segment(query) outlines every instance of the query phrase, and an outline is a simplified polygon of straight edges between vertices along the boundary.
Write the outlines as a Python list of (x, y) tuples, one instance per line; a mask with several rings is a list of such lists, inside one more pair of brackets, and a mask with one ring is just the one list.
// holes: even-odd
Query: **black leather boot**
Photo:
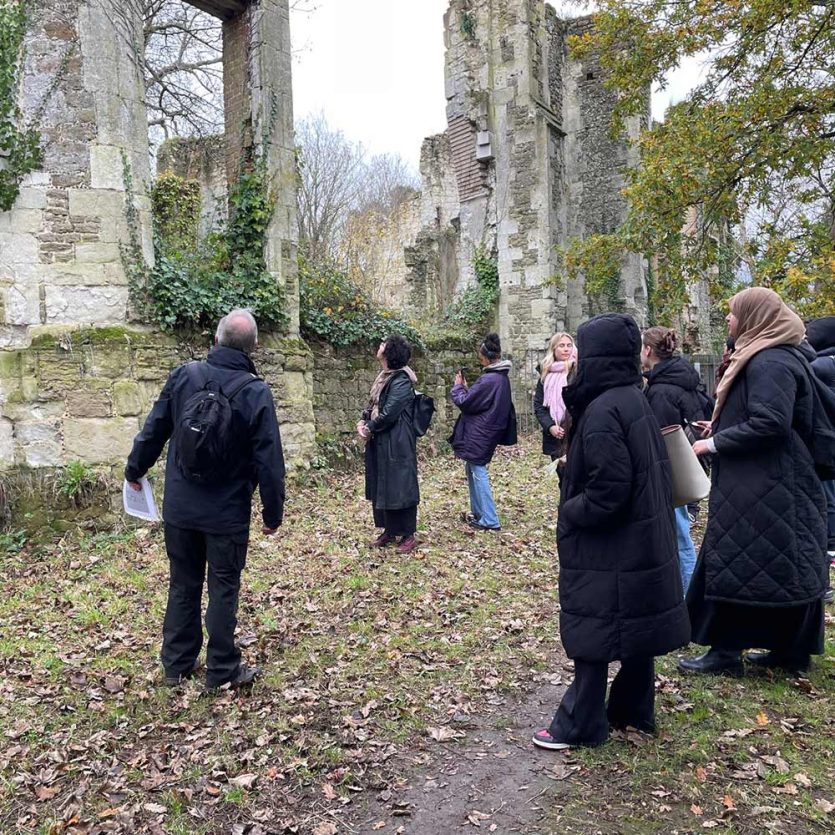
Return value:
[(809, 655), (801, 656), (787, 656), (774, 651), (755, 651), (747, 653), (746, 658), (747, 662), (757, 667), (782, 670), (796, 674), (808, 672), (811, 666), (811, 659)]
[(678, 662), (679, 668), (686, 672), (696, 673), (719, 674), (734, 676), (741, 676), (745, 673), (740, 651), (735, 651), (712, 648), (705, 653), (694, 658), (681, 658)]

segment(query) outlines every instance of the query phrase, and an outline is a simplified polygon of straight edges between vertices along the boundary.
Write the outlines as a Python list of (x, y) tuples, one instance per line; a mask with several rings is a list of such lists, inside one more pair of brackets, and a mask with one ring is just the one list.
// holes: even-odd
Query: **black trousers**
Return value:
[(416, 533), (417, 513), (417, 505), (407, 508), (394, 510), (373, 508), (373, 514), (375, 527), (383, 527), (386, 534), (393, 536), (401, 536), (408, 537)]
[(234, 635), (236, 626), (241, 574), (246, 562), (248, 534), (217, 535), (179, 528), (165, 524), (165, 538), (170, 570), (168, 601), (164, 622), (161, 658), (167, 676), (190, 674), (196, 664), (202, 644), (201, 607), (203, 586), (208, 566), (208, 604), (205, 615), (205, 624), (208, 635), (206, 680), (209, 687), (217, 687), (236, 677), (240, 663), (240, 653), (235, 644)]
[(610, 726), (616, 728), (631, 726), (643, 731), (655, 732), (654, 705), (654, 659), (650, 656), (622, 660), (620, 669), (612, 683), (607, 706), (606, 697), (608, 663), (575, 659), (575, 679), (567, 690), (549, 728), (550, 735), (556, 740), (576, 745), (594, 746), (601, 745), (608, 738)]

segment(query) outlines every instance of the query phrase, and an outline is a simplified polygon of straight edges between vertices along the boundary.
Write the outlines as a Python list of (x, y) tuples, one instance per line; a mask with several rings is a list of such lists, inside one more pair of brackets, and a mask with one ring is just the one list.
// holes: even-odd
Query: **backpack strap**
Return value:
[(230, 393), (225, 395), (228, 401), (230, 402), (247, 386), (251, 383), (261, 379), (260, 377), (249, 372), (244, 372), (246, 375), (246, 379), (242, 379), (240, 383), (232, 389)]
[(194, 361), (186, 364), (186, 373), (199, 390), (206, 388), (209, 384), (214, 383), (220, 393), (224, 394), (227, 400), (231, 402), (238, 393), (249, 384), (261, 378), (257, 375), (247, 371), (243, 372), (241, 377), (239, 378), (240, 382), (232, 388), (229, 394), (226, 394), (220, 381), (212, 376), (208, 364), (204, 361)]

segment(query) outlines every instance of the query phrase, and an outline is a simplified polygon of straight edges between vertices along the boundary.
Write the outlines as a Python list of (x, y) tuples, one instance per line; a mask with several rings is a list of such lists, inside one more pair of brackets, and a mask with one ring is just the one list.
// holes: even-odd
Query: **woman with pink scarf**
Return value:
[(534, 401), (534, 410), (543, 430), (543, 453), (555, 460), (562, 457), (565, 452), (565, 444), (566, 428), (563, 424), (566, 414), (562, 393), (568, 379), (569, 374), (576, 363), (577, 353), (573, 338), (568, 333), (560, 332), (550, 338), (547, 353), (540, 368), (540, 379), (537, 385)]

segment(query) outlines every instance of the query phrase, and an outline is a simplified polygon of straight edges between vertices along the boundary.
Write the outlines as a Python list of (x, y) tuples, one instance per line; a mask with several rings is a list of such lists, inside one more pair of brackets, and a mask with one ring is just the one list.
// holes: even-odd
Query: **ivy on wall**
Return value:
[[(261, 325), (267, 329), (284, 330), (287, 322), (283, 289), (267, 267), (264, 255), (266, 236), (276, 202), (269, 191), (266, 165), (261, 159), (251, 163), (229, 187), (229, 218), (222, 227), (196, 243), (196, 222), (199, 215), (199, 193), (183, 179), (169, 173), (156, 192), (156, 202), (160, 215), (154, 218), (154, 265), (150, 268), (144, 260), (134, 184), (127, 156), (123, 154), (124, 176), (126, 188), (126, 215), (129, 242), (122, 250), (132, 303), (140, 316), (167, 331), (211, 327), (232, 308), (249, 308)], [(179, 203), (177, 195), (186, 195)]]
[(0, 211), (9, 211), (17, 198), (22, 179), (41, 165), (42, 157), (39, 131), (35, 127), (21, 125), (21, 115), (17, 102), (19, 87), (19, 69), (27, 18), (24, 3), (13, 0), (0, 0), (0, 161)]
[(456, 336), (465, 341), (470, 338), (481, 338), (483, 331), (491, 326), (495, 317), (497, 303), (499, 299), (499, 273), (497, 259), (486, 251), (485, 247), (478, 247), (472, 261), (477, 284), (466, 289), (462, 296), (447, 307), (440, 328), (442, 332), (450, 336)]
[(200, 184), (195, 180), (183, 178), (171, 172), (164, 172), (158, 176), (151, 190), (151, 200), (155, 229), (161, 247), (167, 251), (193, 251), (197, 245), (198, 229), (201, 206)]
[(303, 337), (315, 337), (336, 346), (344, 346), (380, 342), (392, 333), (402, 333), (414, 346), (422, 346), (423, 340), (418, 331), (389, 310), (375, 305), (365, 292), (344, 271), (333, 265), (313, 264), (303, 254), (299, 258), (300, 322)]

